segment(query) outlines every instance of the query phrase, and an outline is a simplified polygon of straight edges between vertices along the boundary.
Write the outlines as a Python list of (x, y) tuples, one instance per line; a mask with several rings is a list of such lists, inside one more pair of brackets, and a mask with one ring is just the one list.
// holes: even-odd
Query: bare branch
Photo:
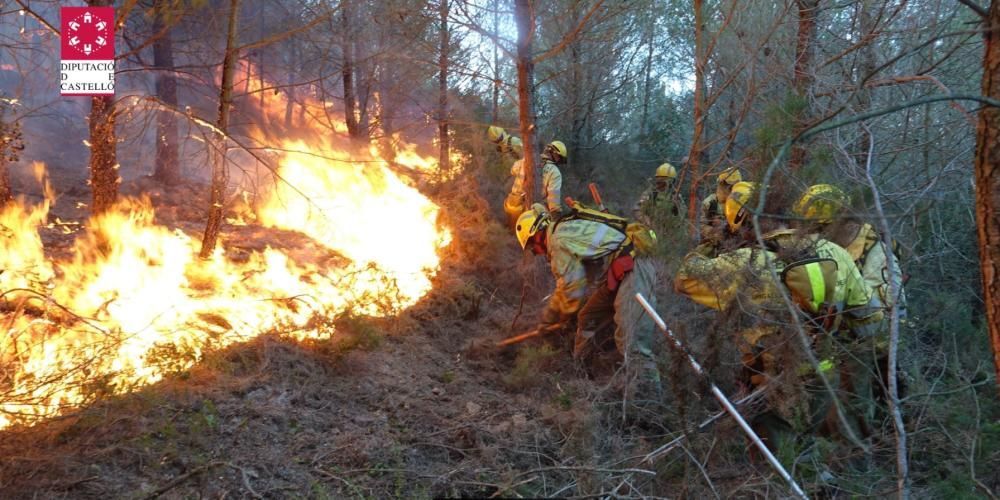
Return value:
[(585, 15), (578, 25), (570, 32), (566, 34), (558, 44), (536, 58), (531, 63), (538, 64), (562, 52), (568, 45), (574, 41), (597, 9), (603, 4), (604, 0), (598, 0)]
[(37, 20), (48, 29), (56, 35), (60, 35), (60, 31), (38, 14), (25, 4), (23, 0), (16, 0), (17, 4), (29, 15)]
[(988, 20), (989, 15), (988, 11), (983, 7), (977, 4), (971, 0), (956, 0), (960, 3), (968, 7), (981, 17)]

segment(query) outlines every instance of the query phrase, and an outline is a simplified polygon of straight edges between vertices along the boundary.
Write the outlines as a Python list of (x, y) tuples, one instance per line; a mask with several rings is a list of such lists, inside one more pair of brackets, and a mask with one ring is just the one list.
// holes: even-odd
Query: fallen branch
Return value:
[(227, 462), (217, 461), (213, 461), (193, 469), (175, 478), (159, 488), (155, 490), (144, 498), (148, 500), (158, 498), (167, 492), (171, 490), (190, 478), (218, 466), (227, 465)]
[[(643, 459), (641, 463), (652, 463), (652, 461), (662, 456), (676, 447), (684, 441), (688, 436), (687, 432), (672, 440), (646, 455)], [(736, 406), (742, 406), (756, 401), (762, 398), (767, 387), (763, 386), (757, 389), (750, 394), (733, 403)], [(695, 430), (699, 431), (703, 430), (727, 414), (726, 410), (722, 410), (712, 415), (699, 424)]]
[(237, 465), (227, 462), (226, 461), (225, 465), (240, 471), (242, 480), (244, 486), (254, 498), (259, 499), (263, 499), (264, 497), (255, 491), (250, 484), (247, 471), (246, 469)]
[(528, 475), (542, 472), (563, 471), (590, 472), (618, 474), (643, 474), (655, 476), (656, 472), (644, 469), (633, 468), (617, 469), (581, 466), (552, 466), (550, 467), (543, 467), (521, 472), (514, 475), (512, 479)]
[(798, 498), (808, 499), (808, 497), (798, 484), (782, 465), (725, 395), (716, 385), (685, 345), (681, 343), (677, 337), (670, 329), (641, 293), (636, 293), (634, 297), (640, 304), (657, 326), (671, 342), (674, 348), (683, 354), (694, 371), (708, 382), (713, 395), (733, 418), (773, 468), (786, 482)]

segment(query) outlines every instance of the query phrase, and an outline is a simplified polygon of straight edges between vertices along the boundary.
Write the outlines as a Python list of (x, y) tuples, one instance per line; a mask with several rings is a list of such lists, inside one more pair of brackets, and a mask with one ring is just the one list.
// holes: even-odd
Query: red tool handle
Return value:
[(602, 200), (596, 184), (592, 182), (588, 186), (592, 196), (599, 209), (604, 212), (607, 212)]

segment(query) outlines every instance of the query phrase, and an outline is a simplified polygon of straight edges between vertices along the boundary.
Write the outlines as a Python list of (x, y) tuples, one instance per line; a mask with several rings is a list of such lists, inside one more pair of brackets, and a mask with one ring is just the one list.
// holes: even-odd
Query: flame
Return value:
[[(219, 248), (208, 260), (196, 257), (202, 243), (187, 233), (157, 224), (149, 199), (126, 199), (80, 226), (68, 258), (54, 259), (46, 257), (38, 229), (47, 224), (50, 200), (32, 208), (22, 200), (0, 209), (0, 291), (19, 289), (4, 296), (11, 306), (0, 313), (0, 427), (31, 423), (89, 403), (106, 394), (117, 394), (161, 380), (166, 374), (191, 367), (206, 352), (268, 332), (280, 332), (296, 339), (323, 338), (334, 334), (329, 322), (315, 320), (345, 313), (391, 315), (415, 303), (431, 289), (431, 279), (439, 267), (438, 250), (450, 242), (450, 232), (437, 224), (438, 207), (392, 171), (393, 162), (432, 173), (434, 161), (420, 156), (413, 145), (405, 145), (392, 161), (383, 160), (374, 149), (357, 154), (339, 146), (330, 130), (306, 126), (304, 138), (279, 140), (277, 178), (260, 196), (249, 218), (268, 228), (299, 232), (311, 243), (290, 248), (269, 244), (236, 260)], [(284, 116), (286, 101), (268, 92), (260, 99), (263, 116), (272, 121)], [(46, 225), (70, 232), (71, 221)], [(324, 106), (306, 98), (309, 114)], [(246, 225), (243, 215), (233, 220)], [(267, 137), (258, 131), (259, 142)]]

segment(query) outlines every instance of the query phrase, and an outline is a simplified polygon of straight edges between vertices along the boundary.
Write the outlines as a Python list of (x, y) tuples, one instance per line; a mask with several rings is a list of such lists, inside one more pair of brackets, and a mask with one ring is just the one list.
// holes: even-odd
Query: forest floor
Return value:
[[(691, 448), (682, 447), (654, 461), (644, 461), (644, 455), (681, 434), (678, 421), (698, 422), (717, 407), (698, 396), (685, 367), (668, 360), (663, 367), (675, 391), (675, 403), (663, 409), (663, 424), (635, 426), (624, 421), (613, 349), (590, 375), (574, 365), (569, 356), (569, 338), (556, 336), (504, 349), (494, 348), (495, 341), (530, 328), (552, 283), (542, 262), (522, 256), (509, 234), (498, 226), (491, 230), (455, 231), (459, 246), (447, 251), (433, 292), (398, 317), (381, 319), (357, 317), (338, 318), (334, 339), (297, 343), (273, 333), (209, 354), (191, 369), (130, 394), (109, 397), (89, 407), (31, 427), (0, 430), (0, 497), (11, 498), (198, 498), (522, 496), (700, 496), (732, 492), (748, 497), (783, 496), (785, 490), (765, 466), (744, 461), (747, 443), (727, 418), (719, 422)], [(196, 185), (173, 191), (169, 197), (140, 180), (124, 185), (122, 192), (150, 192), (160, 222), (192, 230), (201, 216)], [(83, 220), (87, 188), (56, 186), (61, 196), (49, 218)], [(54, 252), (67, 248), (71, 238), (54, 233), (42, 235)], [(661, 295), (661, 310), (675, 310), (684, 304)], [(712, 460), (711, 475), (702, 466)]]

